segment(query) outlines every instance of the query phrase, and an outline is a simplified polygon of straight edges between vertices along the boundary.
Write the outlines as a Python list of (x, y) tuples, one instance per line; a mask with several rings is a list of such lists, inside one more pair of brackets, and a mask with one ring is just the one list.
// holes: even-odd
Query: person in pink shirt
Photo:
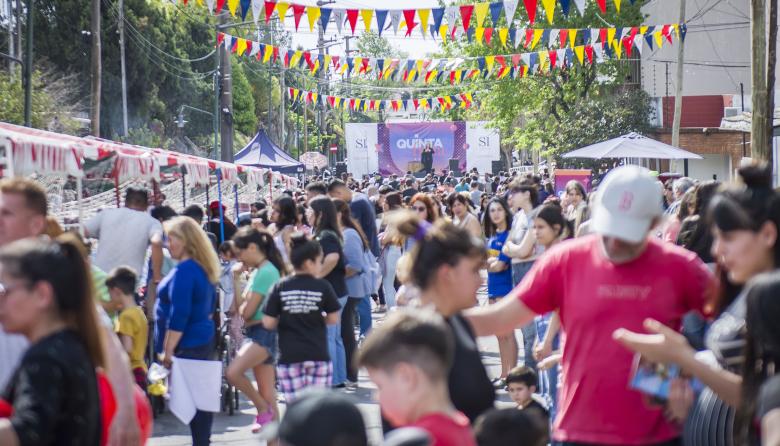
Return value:
[(636, 166), (623, 166), (615, 169), (606, 177), (599, 190), (592, 222), (593, 234), (558, 244), (540, 258), (518, 286), (499, 304), (470, 310), (466, 315), (478, 335), (485, 336), (506, 333), (529, 322), (535, 315), (555, 311), (559, 314), (562, 331), (561, 387), (558, 394), (558, 412), (553, 428), (553, 440), (558, 444), (639, 445), (677, 444), (680, 431), (675, 409), (649, 405), (644, 395), (628, 387), (634, 355), (613, 340), (612, 333), (616, 328), (627, 327), (642, 332), (644, 318), (652, 317), (676, 329), (680, 328), (682, 315), (691, 310), (701, 310), (713, 283), (711, 273), (696, 255), (681, 248), (648, 236), (660, 220), (662, 213), (662, 195), (649, 172)]

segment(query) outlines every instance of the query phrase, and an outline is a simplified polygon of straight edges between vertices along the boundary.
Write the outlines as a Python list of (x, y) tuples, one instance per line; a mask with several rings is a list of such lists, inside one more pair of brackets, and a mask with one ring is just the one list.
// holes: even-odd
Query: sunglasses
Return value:
[(413, 206), (413, 209), (418, 212), (423, 212), (427, 211), (426, 207), (422, 206), (418, 207), (419, 206)]

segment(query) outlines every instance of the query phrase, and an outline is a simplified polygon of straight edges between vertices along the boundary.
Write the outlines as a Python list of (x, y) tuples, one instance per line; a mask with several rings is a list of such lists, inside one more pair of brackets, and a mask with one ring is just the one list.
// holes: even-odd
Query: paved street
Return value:
[[(222, 413), (216, 415), (213, 428), (212, 445), (257, 445), (261, 443), (251, 431), (250, 426), (256, 414), (255, 408), (242, 397), (240, 411), (232, 416)], [(339, 391), (353, 396), (364, 415), (372, 444), (378, 444), (381, 438), (379, 408), (372, 395), (374, 387), (365, 373), (361, 371), (359, 379), (359, 388), (355, 391)], [(156, 419), (153, 437), (149, 444), (156, 446), (174, 446), (187, 445), (191, 443), (188, 427), (179, 422), (171, 413), (166, 413)], [(489, 376), (493, 377), (498, 374), (500, 367), (496, 338), (481, 338), (479, 342), (483, 355), (483, 361), (487, 367)], [(500, 391), (498, 395), (500, 401), (509, 401), (508, 396), (505, 391)], [(520, 330), (516, 330), (516, 335), (519, 344), (523, 340)], [(486, 299), (481, 293), (480, 304), (484, 306)], [(284, 404), (279, 406), (284, 412)], [(379, 322), (375, 314), (375, 323)]]

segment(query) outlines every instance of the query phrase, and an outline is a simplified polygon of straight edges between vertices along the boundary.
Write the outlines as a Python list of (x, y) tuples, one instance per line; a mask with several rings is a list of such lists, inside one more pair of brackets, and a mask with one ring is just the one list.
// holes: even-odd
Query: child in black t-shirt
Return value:
[(531, 412), (536, 412), (543, 420), (546, 427), (549, 423), (549, 412), (544, 406), (534, 399), (532, 395), (537, 391), (538, 379), (534, 370), (526, 366), (520, 366), (512, 369), (508, 374), (506, 380), (507, 390), (512, 400), (518, 405), (518, 409)]
[(292, 402), (305, 389), (311, 387), (329, 388), (331, 384), (332, 366), (328, 351), (326, 325), (338, 324), (340, 305), (332, 286), (325, 280), (316, 278), (320, 269), (322, 254), (321, 246), (317, 241), (309, 240), (303, 234), (292, 237), (290, 260), (295, 270), (295, 274), (282, 279), (270, 290), (264, 312), (263, 325), (270, 330), (277, 329), (280, 356), (277, 367), (278, 381), (288, 403)]

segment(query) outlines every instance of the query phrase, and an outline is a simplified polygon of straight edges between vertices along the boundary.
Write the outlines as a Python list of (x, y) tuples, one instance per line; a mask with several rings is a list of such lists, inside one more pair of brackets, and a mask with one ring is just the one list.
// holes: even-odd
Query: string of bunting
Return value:
[(405, 111), (422, 109), (427, 110), (439, 109), (444, 110), (449, 110), (456, 107), (467, 109), (474, 106), (474, 100), (473, 93), (463, 93), (434, 97), (406, 99), (368, 99), (327, 95), (323, 95), (316, 92), (292, 88), (288, 88), (287, 93), (292, 102), (301, 101), (307, 105), (312, 104), (316, 106), (328, 107), (334, 109), (358, 111), (370, 111), (391, 110), (396, 112), (402, 109)]
[[(405, 29), (405, 35), (409, 36), (417, 26), (424, 38), (428, 32), (432, 37), (437, 33), (443, 36), (448, 32), (454, 33), (456, 29), (482, 28), (489, 14), (493, 27), (497, 26), (503, 11), (507, 24), (513, 23), (520, 0), (507, 0), (492, 2), (483, 2), (466, 5), (415, 9), (331, 8), (278, 1), (258, 0), (179, 0), (186, 5), (191, 1), (200, 6), (205, 6), (216, 14), (227, 8), (234, 18), (238, 13), (244, 21), (251, 9), (254, 22), (264, 20), (268, 23), (275, 14), (283, 24), (288, 11), (292, 11), (293, 21), (297, 32), (302, 18), (306, 14), (310, 32), (319, 23), (325, 32), (332, 17), (340, 35), (345, 24), (349, 26), (350, 31), (354, 36), (359, 17), (363, 22), (366, 30), (374, 29), (381, 35), (383, 31), (391, 28), (396, 35), (399, 29)], [(587, 0), (523, 0), (525, 15), (524, 19), (533, 26), (540, 5), (548, 22), (552, 24), (557, 4), (564, 15), (568, 15), (573, 2), (579, 14), (584, 15)], [(596, 3), (602, 13), (606, 13), (608, 0), (588, 0)], [(612, 0), (616, 10), (619, 14), (622, 0)]]
[(447, 81), (452, 85), (476, 77), (488, 78), (492, 75), (499, 79), (509, 76), (514, 78), (538, 71), (571, 66), (576, 62), (580, 65), (590, 64), (609, 58), (631, 57), (634, 49), (641, 55), (645, 43), (652, 50), (653, 46), (662, 47), (665, 41), (671, 44), (674, 36), (684, 40), (686, 29), (685, 25), (672, 24), (660, 26), (645, 26), (626, 28), (526, 30), (522, 45), (531, 49), (541, 46), (548, 48), (558, 43), (561, 48), (512, 54), (474, 57), (409, 59), (361, 57), (345, 57), (283, 48), (221, 33), (217, 37), (217, 43), (223, 45), (227, 50), (240, 56), (253, 58), (264, 63), (280, 64), (286, 68), (307, 68), (313, 75), (325, 68), (337, 74), (345, 74), (374, 76), (378, 79), (411, 82), (421, 80), (426, 83)]

